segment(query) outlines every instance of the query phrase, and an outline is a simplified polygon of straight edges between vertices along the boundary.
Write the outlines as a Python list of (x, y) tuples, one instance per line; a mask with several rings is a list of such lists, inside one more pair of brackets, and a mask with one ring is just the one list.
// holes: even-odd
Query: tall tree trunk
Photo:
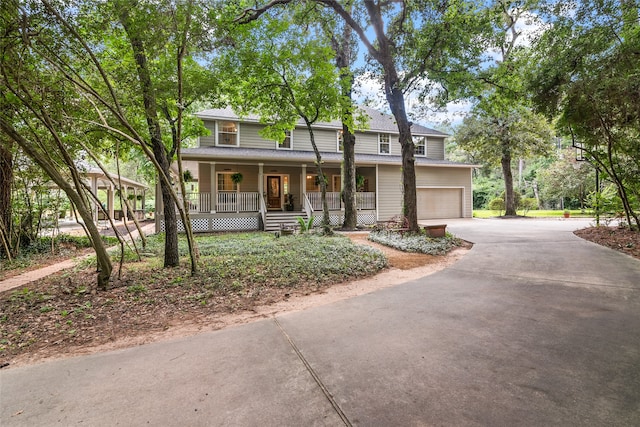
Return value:
[[(403, 211), (409, 230), (415, 232), (419, 231), (419, 227), (417, 221), (417, 201), (415, 167), (415, 150), (410, 129), (411, 125), (408, 119), (405, 108), (404, 96), (401, 90), (396, 87), (386, 91), (387, 98), (399, 130), (399, 141), (401, 146), (402, 162)], [(385, 75), (385, 87), (387, 79)]]
[[(128, 36), (134, 55), (137, 66), (138, 75), (143, 97), (144, 109), (152, 147), (155, 158), (166, 177), (170, 176), (171, 157), (164, 145), (162, 139), (161, 128), (159, 123), (157, 105), (143, 43), (133, 30), (127, 10), (123, 10), (121, 14), (121, 22)], [(160, 183), (164, 213), (165, 243), (164, 266), (169, 267), (179, 266), (179, 260), (176, 209), (171, 192), (170, 183), (160, 178)]]
[(513, 184), (513, 177), (511, 167), (511, 152), (508, 143), (503, 143), (502, 150), (501, 164), (505, 185), (505, 216), (516, 216), (516, 211)]
[(323, 209), (323, 218), (322, 222), (323, 234), (328, 235), (332, 234), (332, 229), (331, 231), (328, 203), (326, 199), (326, 193), (327, 183), (324, 176), (321, 164), (322, 162), (321, 155), (316, 144), (312, 124), (307, 117), (302, 117), (305, 121), (309, 134), (312, 147), (316, 156), (316, 161), (315, 163), (321, 190), (321, 198)]
[[(353, 86), (353, 74), (351, 70), (352, 55), (351, 42), (353, 28), (345, 23), (340, 40), (337, 40), (332, 36), (332, 44), (336, 54), (336, 66), (339, 70), (340, 84), (343, 98), (342, 121), (343, 153), (343, 175), (342, 198), (344, 205), (344, 219), (342, 228), (345, 230), (354, 230), (357, 226), (356, 189), (355, 145), (356, 139), (353, 130), (348, 124), (353, 124), (353, 103), (351, 102)], [(349, 13), (351, 6), (347, 6)]]
[(385, 95), (399, 130), (399, 142), (401, 146), (402, 162), (403, 208), (403, 215), (410, 231), (419, 232), (417, 220), (416, 179), (415, 172), (415, 150), (411, 132), (411, 126), (406, 113), (404, 95), (400, 86), (400, 81), (397, 68), (392, 55), (393, 48), (392, 44), (384, 32), (385, 25), (381, 15), (379, 6), (371, 2), (364, 2), (375, 32), (378, 43), (376, 58), (383, 68), (384, 74), (384, 83)]

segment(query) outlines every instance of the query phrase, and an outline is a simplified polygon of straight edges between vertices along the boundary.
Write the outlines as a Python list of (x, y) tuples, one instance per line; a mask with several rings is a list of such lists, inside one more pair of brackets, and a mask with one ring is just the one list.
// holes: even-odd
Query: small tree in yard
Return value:
[[(319, 121), (329, 121), (340, 116), (343, 101), (338, 84), (337, 70), (331, 62), (334, 54), (331, 47), (316, 39), (299, 27), (292, 25), (293, 15), (287, 10), (281, 10), (279, 14), (264, 17), (259, 21), (239, 25), (230, 35), (234, 38), (232, 47), (225, 50), (218, 64), (218, 69), (226, 79), (231, 105), (241, 114), (256, 113), (266, 126), (263, 132), (265, 137), (279, 141), (284, 140), (286, 132), (292, 130), (300, 118), (305, 123), (316, 159), (315, 164), (318, 176), (323, 177), (322, 158), (315, 141), (313, 124)], [(327, 181), (320, 179), (320, 184), (323, 209), (322, 227), (325, 234), (331, 234), (328, 204), (326, 199)]]

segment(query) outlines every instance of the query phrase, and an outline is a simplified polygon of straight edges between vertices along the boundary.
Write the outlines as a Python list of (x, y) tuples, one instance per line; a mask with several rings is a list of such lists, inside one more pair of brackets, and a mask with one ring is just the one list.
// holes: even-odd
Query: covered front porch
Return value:
[[(207, 162), (185, 161), (184, 168), (193, 179), (186, 184), (187, 190), (184, 199), (192, 217), (200, 219), (203, 225), (205, 220), (227, 218), (224, 223), (231, 223), (228, 218), (256, 218), (257, 224), (252, 220), (242, 225), (239, 229), (265, 229), (269, 220), (269, 214), (290, 212), (306, 218), (314, 216), (319, 220), (322, 207), (319, 178), (315, 166), (259, 163), (255, 164), (243, 164), (232, 162)], [(356, 194), (356, 205), (360, 224), (375, 224), (376, 218), (375, 166), (357, 167), (359, 188)], [(343, 220), (344, 205), (340, 195), (343, 184), (343, 176), (339, 165), (328, 165), (322, 168), (327, 184), (327, 199), (332, 225), (340, 225)], [(214, 228), (207, 227), (205, 231), (218, 231)], [(238, 229), (237, 223), (228, 229)], [(161, 214), (162, 210), (158, 205), (157, 213)]]

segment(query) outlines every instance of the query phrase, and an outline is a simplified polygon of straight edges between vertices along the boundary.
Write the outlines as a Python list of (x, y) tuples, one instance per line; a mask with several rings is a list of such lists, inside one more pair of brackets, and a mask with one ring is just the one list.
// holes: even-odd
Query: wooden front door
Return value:
[(267, 176), (267, 208), (272, 210), (277, 209), (281, 209), (282, 205), (281, 200), (281, 176)]

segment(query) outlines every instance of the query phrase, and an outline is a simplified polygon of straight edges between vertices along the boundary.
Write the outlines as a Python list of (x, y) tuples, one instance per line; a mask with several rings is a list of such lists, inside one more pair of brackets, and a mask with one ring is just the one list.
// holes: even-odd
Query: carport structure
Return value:
[[(106, 174), (102, 169), (91, 167), (82, 173), (89, 181), (89, 186), (93, 194), (97, 196), (100, 189), (106, 191), (107, 199), (105, 210), (108, 218), (116, 219), (129, 218), (133, 215), (137, 215), (140, 219), (144, 217), (144, 211), (146, 191), (149, 188), (144, 184), (122, 176), (108, 172)], [(121, 210), (114, 210), (116, 191), (120, 191), (123, 199), (129, 199), (133, 212), (127, 212), (127, 206), (123, 202)], [(96, 203), (92, 211), (94, 220), (105, 219), (97, 203)]]

